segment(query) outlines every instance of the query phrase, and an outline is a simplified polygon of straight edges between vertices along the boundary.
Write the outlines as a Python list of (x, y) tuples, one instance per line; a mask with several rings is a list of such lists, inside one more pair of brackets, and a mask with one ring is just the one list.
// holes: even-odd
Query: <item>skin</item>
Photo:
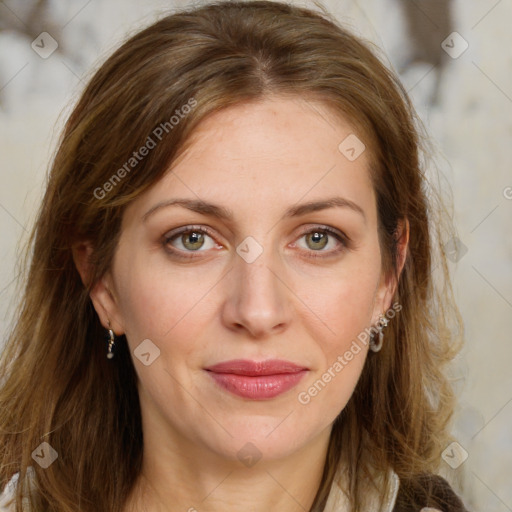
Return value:
[[(295, 512), (309, 510), (319, 486), (333, 421), (348, 402), (363, 368), (368, 349), (366, 345), (307, 405), (298, 402), (298, 394), (311, 386), (348, 349), (359, 333), (377, 322), (379, 315), (389, 309), (397, 282), (382, 274), (375, 197), (368, 171), (368, 149), (351, 162), (337, 149), (341, 141), (355, 130), (321, 104), (290, 97), (270, 97), (255, 103), (238, 105), (209, 116), (196, 131), (190, 147), (159, 182), (129, 205), (124, 215), (120, 240), (110, 271), (96, 284), (90, 296), (104, 327), (126, 335), (132, 353), (143, 340), (149, 339), (160, 349), (160, 356), (147, 367), (135, 356), (144, 433), (143, 472), (123, 511), (237, 511), (242, 510)], [(219, 387), (203, 368), (229, 359), (274, 359), (285, 359), (310, 368), (297, 387), (271, 400), (249, 400), (234, 395)], [(144, 221), (142, 216), (160, 202), (178, 198), (202, 199), (231, 209), (234, 219), (227, 221), (176, 206), (158, 208)], [(287, 207), (340, 195), (360, 206), (362, 214), (348, 207), (329, 208), (292, 218), (282, 218)], [(167, 243), (164, 237), (182, 226), (210, 226), (214, 236), (204, 235), (204, 244), (179, 235)], [(247, 236), (253, 237), (264, 250), (251, 264), (237, 254), (236, 249)], [(331, 235), (320, 241), (303, 232), (328, 225), (350, 238), (346, 246)], [(75, 250), (75, 261), (84, 281), (87, 277), (87, 256), (92, 249), (86, 242)], [(262, 459), (248, 468), (236, 454), (249, 441)], [(401, 271), (409, 235), (405, 229), (400, 239)], [(169, 247), (196, 257), (188, 260), (172, 256)]]

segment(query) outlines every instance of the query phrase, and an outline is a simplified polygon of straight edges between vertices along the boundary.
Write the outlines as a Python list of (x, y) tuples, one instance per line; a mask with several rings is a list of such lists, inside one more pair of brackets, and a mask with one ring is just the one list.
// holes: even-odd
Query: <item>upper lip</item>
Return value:
[(258, 376), (284, 374), (295, 373), (309, 368), (284, 360), (272, 360), (258, 361), (238, 359), (222, 362), (204, 369), (217, 373), (224, 373), (251, 376)]

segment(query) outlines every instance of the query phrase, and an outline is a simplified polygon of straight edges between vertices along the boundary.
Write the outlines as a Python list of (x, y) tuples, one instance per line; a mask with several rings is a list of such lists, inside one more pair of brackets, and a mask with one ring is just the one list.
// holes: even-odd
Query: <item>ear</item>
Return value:
[[(111, 273), (107, 272), (94, 284), (89, 294), (102, 325), (106, 329), (112, 329), (116, 335), (124, 334), (124, 329), (121, 315), (119, 311), (118, 302), (112, 290), (114, 290)], [(77, 244), (72, 248), (73, 259), (76, 267), (81, 277), (82, 282), (86, 287), (89, 283), (92, 269), (90, 262), (90, 257), (94, 249), (89, 241), (84, 241)]]
[(377, 322), (379, 315), (384, 314), (391, 306), (391, 302), (395, 294), (398, 284), (397, 280), (401, 275), (406, 259), (408, 249), (409, 237), (409, 223), (407, 219), (403, 219), (398, 222), (397, 233), (397, 251), (398, 255), (397, 262), (397, 277), (391, 272), (385, 274), (383, 271), (376, 295), (372, 323), (373, 325)]

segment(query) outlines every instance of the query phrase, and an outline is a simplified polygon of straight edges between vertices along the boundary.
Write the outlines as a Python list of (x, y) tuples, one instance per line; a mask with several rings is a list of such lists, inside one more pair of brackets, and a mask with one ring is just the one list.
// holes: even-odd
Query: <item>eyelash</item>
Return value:
[[(327, 226), (316, 226), (303, 232), (299, 235), (299, 239), (309, 234), (316, 233), (321, 233), (333, 236), (342, 246), (338, 248), (330, 251), (325, 251), (321, 250), (317, 251), (310, 250), (305, 252), (313, 253), (307, 257), (314, 259), (331, 257), (338, 254), (349, 247), (349, 238), (335, 230)], [(205, 252), (203, 251), (184, 251), (173, 248), (169, 244), (175, 239), (183, 234), (196, 232), (206, 234), (213, 239), (215, 238), (212, 230), (205, 226), (186, 226), (178, 231), (165, 236), (163, 242), (164, 248), (173, 255), (179, 258), (189, 260), (198, 257), (193, 252)], [(314, 254), (315, 252), (322, 253), (326, 253), (326, 255)]]

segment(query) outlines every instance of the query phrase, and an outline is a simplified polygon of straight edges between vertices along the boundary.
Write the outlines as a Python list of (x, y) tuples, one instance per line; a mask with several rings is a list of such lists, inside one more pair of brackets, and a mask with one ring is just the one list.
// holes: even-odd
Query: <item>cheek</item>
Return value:
[[(311, 287), (311, 282), (307, 281), (303, 282), (301, 295), (307, 298), (303, 301), (318, 317), (324, 325), (322, 331), (326, 333), (323, 342), (322, 350), (326, 356), (332, 357), (344, 352), (354, 339), (366, 328), (370, 326), (376, 291), (380, 276), (379, 270), (374, 263), (350, 265), (348, 261), (346, 266), (328, 279), (323, 279), (317, 282), (318, 286)], [(318, 339), (318, 331), (315, 335), (312, 331), (311, 336)]]
[(124, 321), (125, 331), (130, 344), (134, 345), (147, 337), (162, 347), (166, 341), (173, 338), (173, 344), (182, 344), (186, 349), (191, 351), (193, 347), (189, 340), (198, 338), (195, 326), (199, 330), (201, 323), (200, 315), (205, 313), (200, 306), (207, 292), (216, 284), (211, 274), (199, 276), (181, 268), (174, 268), (161, 256), (153, 258), (142, 255), (129, 259), (119, 260), (117, 275), (120, 311)]
[(321, 338), (312, 328), (310, 335), (317, 341), (318, 357), (314, 373), (300, 388), (297, 398), (307, 417), (322, 417), (326, 425), (334, 420), (347, 404), (354, 390), (362, 371), (368, 351), (368, 337), (364, 330), (370, 325), (373, 308), (373, 303), (378, 274), (367, 270), (366, 272), (353, 272), (330, 282), (329, 286), (310, 295), (307, 304), (313, 311), (318, 311), (322, 321), (328, 328), (322, 330), (328, 334)]

